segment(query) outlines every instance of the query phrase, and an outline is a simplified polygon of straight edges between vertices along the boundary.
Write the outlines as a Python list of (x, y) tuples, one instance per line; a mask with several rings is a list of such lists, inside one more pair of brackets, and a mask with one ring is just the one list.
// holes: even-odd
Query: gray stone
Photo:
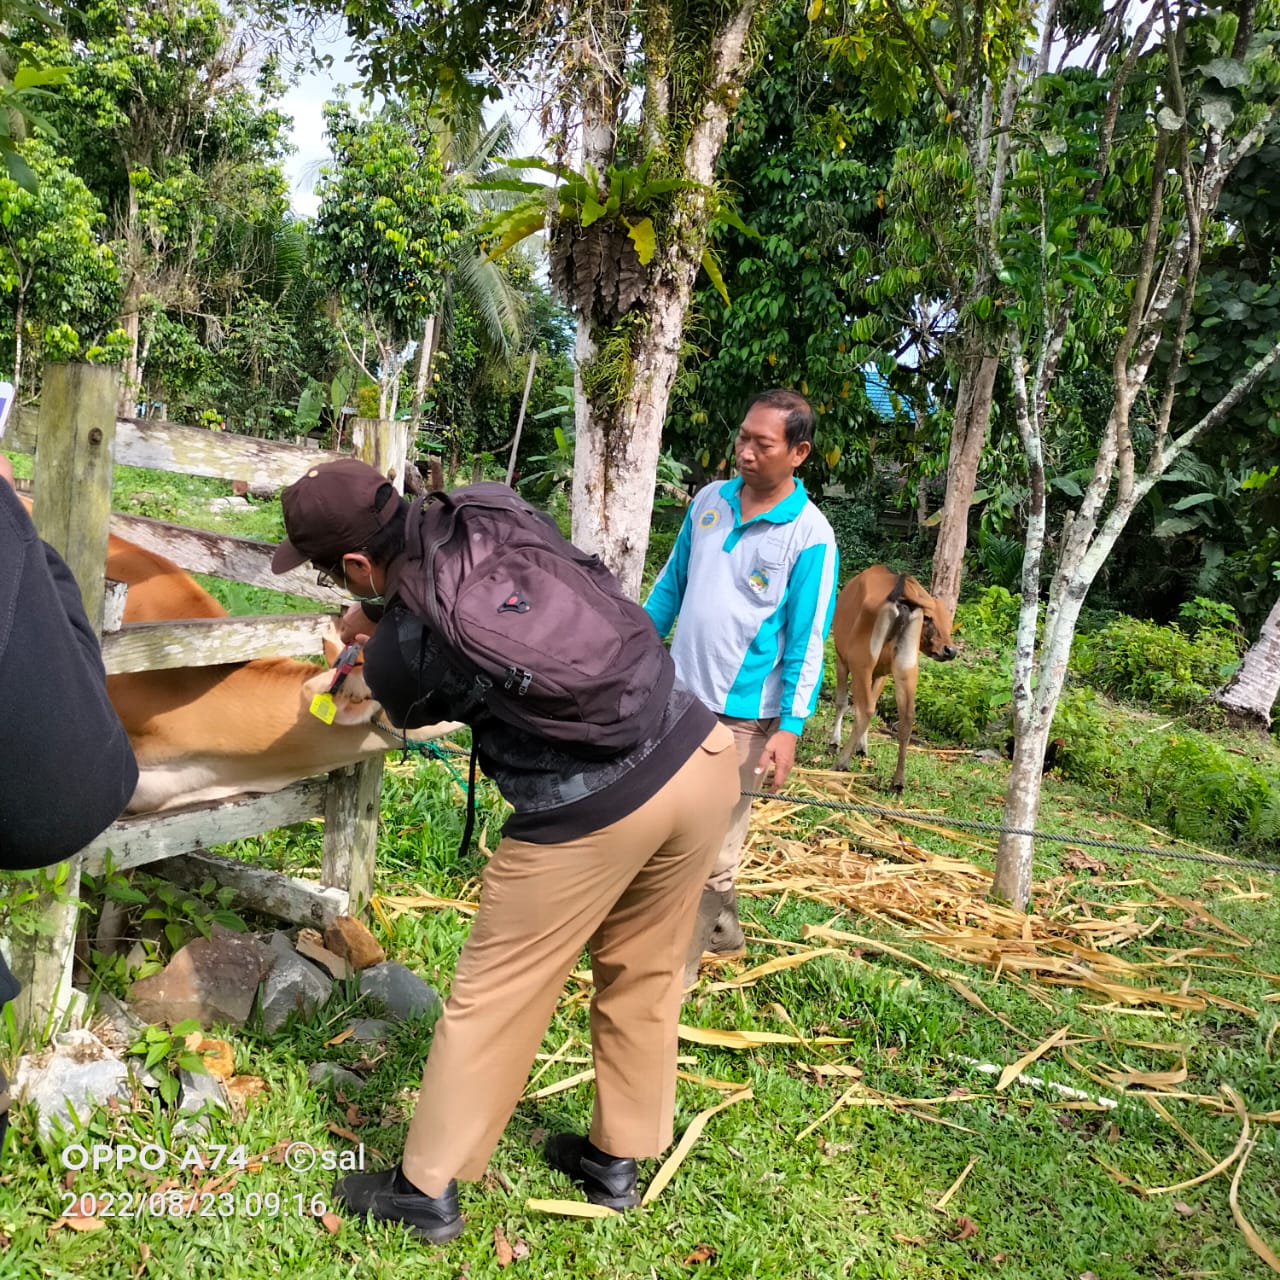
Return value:
[(210, 1074), (190, 1071), (180, 1067), (179, 1076), (182, 1090), (179, 1108), (180, 1112), (195, 1112), (207, 1105), (223, 1111), (227, 1111), (227, 1101), (221, 1085), (217, 1079)]
[(182, 1067), (179, 1071), (181, 1092), (177, 1118), (171, 1127), (171, 1133), (176, 1137), (206, 1134), (209, 1129), (209, 1111), (227, 1112), (228, 1108), (226, 1097), (219, 1082), (209, 1074), (191, 1072)]
[(385, 1020), (373, 1018), (356, 1019), (352, 1025), (352, 1040), (362, 1043), (380, 1042), (384, 1040), (386, 1036), (388, 1024)]
[(362, 971), (360, 979), (360, 992), (379, 1001), (393, 1018), (401, 1019), (439, 1012), (441, 1005), (440, 998), (433, 988), (405, 966), (396, 962), (385, 962)]
[(321, 1005), (328, 999), (332, 989), (332, 980), (314, 965), (297, 955), (286, 935), (279, 933), (273, 935), (269, 945), (274, 955), (272, 966), (262, 986), (262, 1010), (265, 1028), (269, 1031), (278, 1030), (295, 1009), (311, 1010)]
[(321, 1062), (310, 1065), (307, 1073), (308, 1081), (312, 1086), (334, 1090), (342, 1090), (346, 1092), (359, 1091), (365, 1087), (366, 1081), (360, 1076), (337, 1064), (329, 1062)]
[(121, 1047), (127, 1048), (139, 1039), (147, 1025), (109, 992), (104, 989), (95, 996), (94, 1020), (100, 1038), (110, 1036)]
[(105, 1045), (88, 1031), (78, 1030), (57, 1035), (53, 1048), (18, 1059), (12, 1084), (14, 1097), (32, 1103), (37, 1111), (37, 1127), (42, 1137), (50, 1137), (56, 1123), (70, 1132), (87, 1121), (94, 1109), (107, 1103), (111, 1098), (128, 1099), (131, 1095), (129, 1070), (124, 1063), (113, 1057)]
[(217, 1022), (241, 1027), (249, 1016), (262, 970), (262, 958), (257, 944), (250, 938), (231, 934), (212, 938), (197, 938), (180, 948), (163, 971), (134, 983), (130, 992), (130, 1003), (134, 1013), (149, 1023), (165, 1023), (171, 1026), (192, 1017), (205, 1029)]

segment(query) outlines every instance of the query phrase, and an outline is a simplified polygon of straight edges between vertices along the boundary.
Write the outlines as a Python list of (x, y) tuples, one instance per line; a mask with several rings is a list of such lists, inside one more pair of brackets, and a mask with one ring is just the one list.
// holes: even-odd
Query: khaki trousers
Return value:
[[(739, 719), (720, 715), (720, 722), (732, 731), (738, 767), (740, 791), (761, 790), (762, 778), (755, 775), (754, 770), (769, 738), (778, 726), (778, 719)], [(749, 827), (752, 798), (741, 794), (730, 818), (729, 827), (707, 882), (707, 888), (720, 893), (733, 888), (740, 860), (741, 852)]]
[(651, 800), (621, 820), (574, 841), (546, 846), (504, 838), (484, 872), (480, 904), (432, 1042), (402, 1161), (407, 1178), (428, 1195), (439, 1195), (451, 1179), (480, 1179), (522, 1092), (568, 975), (588, 946), (595, 989), (589, 1010), (596, 1094), (589, 1140), (612, 1156), (655, 1157), (672, 1142), (678, 1024), (683, 969), (703, 884), (723, 837), (738, 789), (730, 734), (718, 724), (675, 776)]

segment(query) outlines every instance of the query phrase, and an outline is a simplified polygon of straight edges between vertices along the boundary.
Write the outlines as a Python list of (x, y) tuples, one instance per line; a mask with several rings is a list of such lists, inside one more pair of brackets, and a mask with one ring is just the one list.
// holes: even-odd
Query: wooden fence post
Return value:
[[(374, 884), (378, 822), (378, 807), (385, 762), (381, 756), (330, 773), (327, 793), (321, 871), (321, 885), (348, 890), (350, 914), (357, 914), (367, 905)], [(352, 442), (357, 455), (380, 471), (402, 493), (408, 442), (408, 423), (379, 419), (357, 419), (353, 422)]]
[[(39, 535), (59, 552), (77, 579), (88, 619), (100, 634), (102, 625), (105, 568), (109, 528), (119, 378), (114, 368), (81, 364), (49, 365), (44, 371), (34, 472), (34, 521)], [(81, 856), (77, 854), (67, 861), (65, 878), (57, 892), (40, 904), (44, 926), (14, 958), (25, 989), (15, 1006), (19, 1025), (44, 1031), (60, 1020), (70, 1007), (72, 970), (80, 893)], [(76, 788), (76, 778), (65, 779), (69, 790)]]

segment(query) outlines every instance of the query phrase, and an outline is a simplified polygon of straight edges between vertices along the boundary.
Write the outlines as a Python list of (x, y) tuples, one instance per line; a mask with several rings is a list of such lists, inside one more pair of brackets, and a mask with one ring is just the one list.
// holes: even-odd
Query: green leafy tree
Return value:
[[(1089, 24), (1094, 46), (1085, 66), (1048, 71), (1059, 28), (1054, 8), (1042, 14), (1038, 32), (1029, 21), (1000, 60), (994, 42), (970, 49), (971, 73), (956, 81), (927, 54), (918, 25), (939, 15), (939, 10), (902, 10), (895, 0), (884, 0), (882, 36), (870, 56), (914, 59), (960, 136), (974, 187), (973, 258), (993, 283), (989, 307), (1001, 320), (1028, 489), (1021, 606), (1013, 673), (1014, 756), (1004, 811), (1005, 826), (1017, 831), (1035, 826), (1048, 739), (1083, 601), (1138, 505), (1178, 459), (1223, 422), (1280, 360), (1277, 334), (1201, 418), (1175, 432), (1172, 419), (1205, 248), (1236, 233), (1218, 205), (1242, 161), (1258, 149), (1280, 114), (1280, 80), (1274, 7), (1246, 0), (1232, 13), (1153, 6), (1133, 31), (1125, 29), (1123, 8), (1108, 16), (1066, 11), (1067, 20)], [(1108, 350), (1111, 384), (1106, 420), (1095, 425), (1093, 462), (1079, 498), (1054, 531), (1057, 552), (1040, 626), (1041, 575), (1049, 536), (1046, 459), (1051, 393), (1059, 372), (1101, 344)], [(1005, 833), (998, 844), (995, 891), (1022, 907), (1029, 898), (1033, 850), (1028, 836)], [(977, 89), (988, 110), (968, 110), (966, 95)]]
[[(868, 479), (876, 456), (890, 455), (909, 464), (915, 480), (934, 455), (917, 436), (910, 405), (927, 403), (927, 390), (895, 357), (920, 344), (919, 278), (906, 282), (900, 269), (886, 288), (880, 242), (895, 152), (911, 135), (910, 118), (882, 117), (877, 86), (853, 66), (832, 58), (810, 32), (809, 4), (793, 0), (771, 16), (763, 31), (767, 52), (746, 83), (720, 159), (717, 181), (733, 193), (749, 233), (726, 225), (717, 230), (714, 245), (732, 305), (708, 283), (696, 291), (667, 429), (667, 440), (713, 473), (728, 467), (745, 395), (771, 385), (795, 387), (811, 398), (818, 416), (817, 449), (805, 472), (813, 484), (829, 479), (852, 484)], [(866, 396), (864, 371), (878, 363), (898, 386), (896, 423), (885, 422)]]
[(30, 42), (40, 58), (68, 66), (68, 74), (48, 112), (64, 152), (105, 209), (124, 279), (121, 321), (130, 338), (122, 407), (128, 410), (145, 381), (146, 365), (158, 315), (204, 326), (196, 341), (212, 348), (220, 340), (222, 319), (254, 270), (263, 239), (279, 227), (288, 203), (280, 159), (284, 151), (284, 117), (269, 104), (283, 91), (271, 59), (256, 62), (247, 36), (237, 27), (238, 13), (214, 0), (171, 0), (160, 7), (137, 0), (95, 0), (84, 8), (57, 6), (64, 33), (49, 39), (33, 30)]
[(111, 248), (100, 239), (106, 218), (93, 195), (44, 142), (30, 138), (18, 152), (35, 181), (31, 190), (11, 176), (0, 176), (0, 289), (6, 296), (12, 340), (13, 382), (19, 391), (36, 380), (25, 375), (26, 366), (38, 366), (44, 332), (50, 326), (68, 326), (76, 332), (100, 332), (114, 312), (119, 294), (119, 269)]
[(447, 191), (437, 142), (422, 107), (387, 105), (378, 115), (362, 119), (343, 103), (330, 103), (324, 111), (334, 162), (322, 172), (316, 231), (316, 270), (341, 300), (343, 315), (338, 324), (346, 348), (359, 369), (377, 384), (379, 417), (394, 417), (410, 344), (418, 335), (423, 321), (438, 311), (443, 293), (449, 246), (459, 239), (471, 216), (465, 200)]
[[(766, 0), (655, 0), (639, 8), (623, 0), (530, 0), (512, 5), (498, 0), (433, 0), (407, 9), (391, 0), (371, 0), (340, 8), (371, 86), (432, 84), (441, 93), (483, 98), (505, 80), (542, 84), (546, 94), (544, 118), (568, 189), (542, 212), (494, 231), (494, 243), (504, 247), (546, 225), (577, 322), (575, 383), (577, 412), (572, 531), (577, 542), (602, 554), (631, 593), (638, 592), (649, 531), (663, 421), (679, 360), (686, 311), (707, 247), (710, 225), (723, 202), (713, 186), (716, 162), (745, 76), (760, 46), (752, 37)], [(576, 169), (565, 164), (571, 128), (582, 145)], [(334, 0), (310, 0), (309, 10), (337, 10)]]

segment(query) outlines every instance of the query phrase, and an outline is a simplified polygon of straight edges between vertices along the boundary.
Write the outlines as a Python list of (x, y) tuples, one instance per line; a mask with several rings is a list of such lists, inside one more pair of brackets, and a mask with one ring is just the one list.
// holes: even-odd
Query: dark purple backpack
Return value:
[(406, 562), (399, 573), (396, 593), (443, 643), (437, 670), (422, 672), (423, 687), (454, 690), (447, 718), (464, 719), (481, 706), (505, 721), (587, 757), (607, 757), (640, 744), (656, 732), (674, 682), (674, 666), (647, 613), (626, 595), (603, 562), (564, 539), (553, 521), (502, 484), (487, 482), (429, 495), (410, 509), (406, 526)]

